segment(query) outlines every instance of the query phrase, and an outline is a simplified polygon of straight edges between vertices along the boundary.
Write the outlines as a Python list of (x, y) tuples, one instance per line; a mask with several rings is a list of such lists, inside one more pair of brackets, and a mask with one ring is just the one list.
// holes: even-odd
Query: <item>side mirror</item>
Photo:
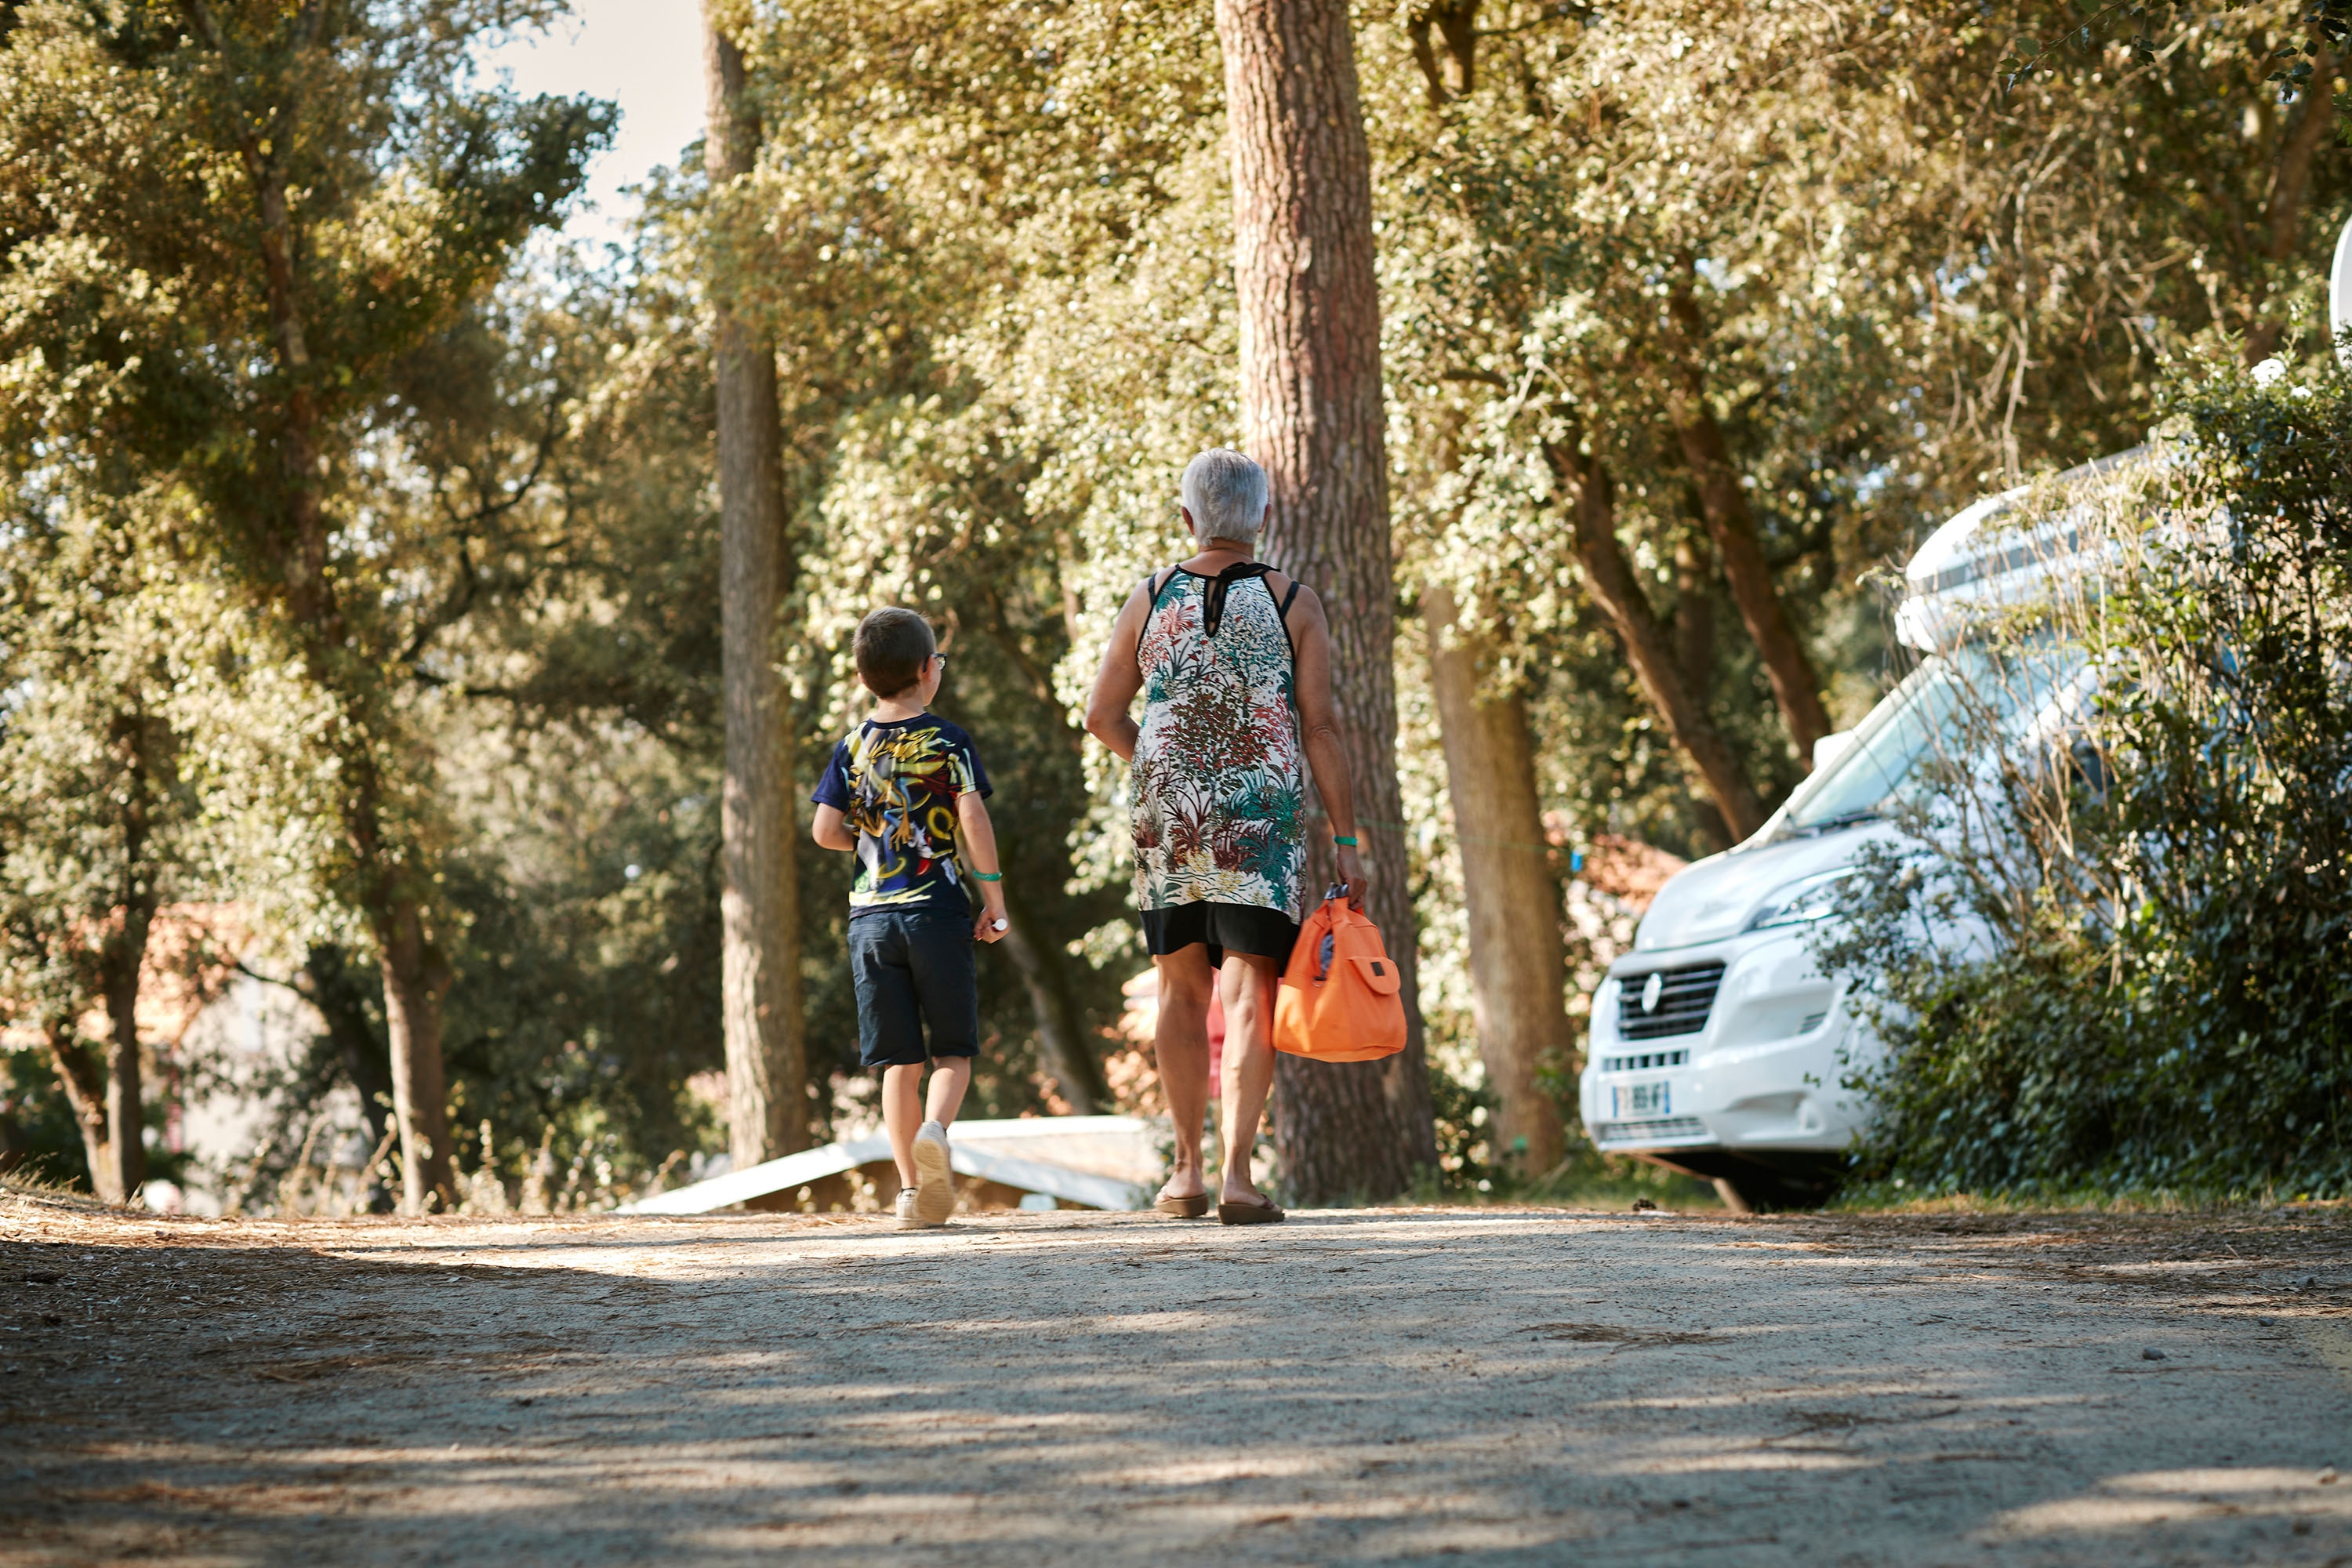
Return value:
[(1811, 771), (1819, 773), (1851, 748), (1855, 739), (1855, 731), (1846, 730), (1822, 736), (1814, 742), (1811, 756)]

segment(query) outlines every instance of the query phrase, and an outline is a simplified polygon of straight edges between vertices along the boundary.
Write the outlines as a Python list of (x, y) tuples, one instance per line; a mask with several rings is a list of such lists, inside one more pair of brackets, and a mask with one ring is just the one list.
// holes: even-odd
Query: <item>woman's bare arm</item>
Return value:
[[(1328, 623), (1318, 595), (1301, 584), (1287, 617), (1295, 652), (1295, 690), (1300, 721), (1302, 748), (1334, 837), (1357, 837), (1358, 826), (1353, 813), (1352, 781), (1330, 692), (1330, 646)], [(1353, 908), (1361, 909), (1370, 880), (1358, 850), (1344, 846), (1337, 847), (1336, 868)]]
[(1131, 761), (1140, 730), (1129, 710), (1143, 682), (1136, 653), (1151, 602), (1148, 584), (1139, 584), (1122, 607), (1115, 622), (1085, 717), (1085, 729), (1123, 760)]

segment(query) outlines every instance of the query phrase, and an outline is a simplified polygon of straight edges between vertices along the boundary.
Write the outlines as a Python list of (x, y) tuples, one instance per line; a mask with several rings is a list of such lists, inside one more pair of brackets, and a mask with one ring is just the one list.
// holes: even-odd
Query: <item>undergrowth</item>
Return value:
[(2094, 1208), (2229, 1205), (2352, 1194), (2352, 387), (2333, 363), (2257, 379), (2233, 365), (2189, 366), (2174, 384), (2172, 420), (2150, 460), (2033, 497), (2011, 519), (2024, 547), (2063, 535), (2080, 565), (2051, 574), (2050, 602), (2029, 605), (1969, 646), (1987, 675), (1960, 684), (1975, 711), (1900, 820), (1906, 838), (1864, 852), (1844, 913), (1818, 940), (1824, 969), (1846, 974), (1885, 1052), (1849, 1080), (1876, 1104), (1876, 1120), (1856, 1149), (1849, 1207), (1950, 1201)]

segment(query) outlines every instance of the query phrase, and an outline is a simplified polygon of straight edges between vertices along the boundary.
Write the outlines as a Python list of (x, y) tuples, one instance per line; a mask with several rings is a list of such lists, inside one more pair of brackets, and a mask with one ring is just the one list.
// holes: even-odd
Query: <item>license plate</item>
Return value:
[(1669, 1081), (1652, 1082), (1612, 1087), (1612, 1102), (1615, 1119), (1622, 1120), (1643, 1120), (1667, 1117), (1672, 1114)]

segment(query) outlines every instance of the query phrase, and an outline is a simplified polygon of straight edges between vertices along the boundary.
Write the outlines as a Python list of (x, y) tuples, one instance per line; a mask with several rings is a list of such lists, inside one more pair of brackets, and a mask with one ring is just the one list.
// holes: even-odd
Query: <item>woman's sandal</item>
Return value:
[(1286, 1217), (1285, 1211), (1270, 1201), (1261, 1203), (1219, 1203), (1216, 1207), (1218, 1220), (1222, 1225), (1234, 1226), (1279, 1223)]
[(1209, 1209), (1210, 1199), (1204, 1193), (1187, 1196), (1162, 1196), (1155, 1200), (1153, 1206), (1158, 1212), (1176, 1217), (1193, 1219), (1203, 1217)]

